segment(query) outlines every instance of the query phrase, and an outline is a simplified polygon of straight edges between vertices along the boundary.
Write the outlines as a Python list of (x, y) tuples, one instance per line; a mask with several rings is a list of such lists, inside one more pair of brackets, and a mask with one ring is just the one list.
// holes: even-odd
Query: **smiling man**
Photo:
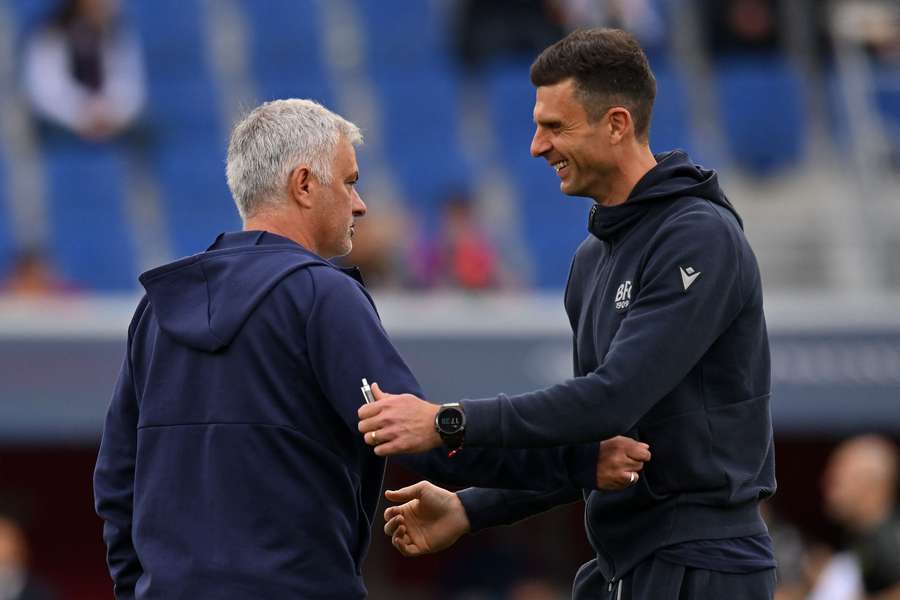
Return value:
[[(443, 444), (461, 456), (478, 447), (548, 447), (626, 434), (651, 444), (655, 456), (635, 485), (616, 495), (586, 491), (586, 528), (596, 554), (577, 574), (572, 597), (646, 600), (767, 599), (773, 597), (775, 580), (771, 540), (757, 508), (760, 500), (774, 494), (775, 484), (770, 405), (770, 363), (759, 270), (737, 214), (718, 185), (717, 173), (697, 166), (681, 151), (653, 155), (648, 142), (656, 85), (645, 55), (631, 34), (617, 29), (578, 30), (544, 51), (531, 66), (531, 79), (536, 88), (532, 153), (555, 169), (564, 195), (592, 197), (587, 236), (573, 259), (564, 301), (574, 336), (574, 378), (527, 394), (460, 401), (438, 407), (408, 394), (377, 394), (378, 401), (359, 410), (361, 432), (378, 455), (417, 452)], [(388, 496), (404, 504), (388, 509), (386, 531), (403, 554), (417, 555), (445, 547), (464, 532), (520, 519), (572, 498), (567, 491), (551, 494), (472, 489), (455, 495), (424, 483)]]

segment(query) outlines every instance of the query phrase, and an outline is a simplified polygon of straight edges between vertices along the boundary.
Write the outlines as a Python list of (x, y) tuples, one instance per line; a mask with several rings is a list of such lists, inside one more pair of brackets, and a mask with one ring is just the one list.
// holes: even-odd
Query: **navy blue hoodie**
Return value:
[[(353, 270), (343, 271), (281, 236), (253, 231), (221, 235), (208, 251), (147, 272), (140, 277), (146, 291), (129, 328), (126, 355), (107, 416), (94, 477), (96, 509), (104, 521), (104, 536), (117, 599), (180, 599), (365, 598), (366, 591), (360, 574), (382, 485), (384, 460), (376, 457), (357, 431), (361, 378), (377, 381), (385, 391), (424, 394), (385, 334), (373, 304)], [(592, 444), (540, 451), (467, 449), (450, 459), (440, 450), (406, 459), (425, 476), (449, 483), (535, 489), (593, 485), (598, 445)]]
[[(650, 444), (653, 455), (637, 485), (622, 492), (586, 491), (586, 531), (598, 557), (581, 569), (576, 580), (575, 598), (598, 598), (605, 581), (617, 578), (660, 547), (690, 540), (730, 538), (760, 534), (767, 530), (758, 513), (758, 501), (774, 493), (775, 481), (770, 404), (770, 364), (759, 268), (742, 230), (741, 220), (720, 189), (715, 172), (695, 166), (682, 151), (658, 155), (658, 164), (638, 182), (625, 203), (614, 207), (592, 206), (588, 236), (575, 253), (564, 301), (574, 335), (574, 378), (546, 389), (517, 396), (463, 401), (467, 417), (466, 446), (534, 447), (576, 443), (624, 434)], [(580, 496), (575, 490), (536, 493), (469, 490), (460, 494), (474, 528), (508, 523)]]

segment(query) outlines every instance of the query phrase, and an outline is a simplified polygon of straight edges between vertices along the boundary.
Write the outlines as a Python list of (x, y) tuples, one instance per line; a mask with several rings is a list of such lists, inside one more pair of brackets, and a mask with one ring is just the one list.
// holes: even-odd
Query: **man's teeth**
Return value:
[(568, 162), (565, 160), (552, 164), (553, 167), (557, 173), (563, 168), (567, 166)]

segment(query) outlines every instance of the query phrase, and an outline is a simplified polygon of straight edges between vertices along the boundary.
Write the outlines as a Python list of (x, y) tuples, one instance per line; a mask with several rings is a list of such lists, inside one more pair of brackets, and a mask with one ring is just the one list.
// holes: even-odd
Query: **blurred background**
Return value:
[[(866, 597), (858, 566), (875, 554), (894, 560), (885, 587), (900, 583), (900, 541), (871, 540), (866, 532), (887, 530), (896, 507), (897, 441), (900, 436), (900, 2), (880, 0), (0, 0), (0, 600), (112, 599), (99, 520), (92, 510), (91, 474), (104, 413), (124, 348), (125, 331), (140, 292), (136, 276), (145, 269), (205, 249), (217, 233), (240, 226), (223, 177), (228, 128), (240, 115), (263, 100), (312, 97), (361, 125), (367, 140), (359, 153), (362, 194), (369, 207), (346, 262), (362, 267), (388, 329), (433, 401), (530, 389), (570, 375), (570, 339), (561, 298), (571, 254), (585, 235), (589, 200), (562, 196), (551, 168), (529, 156), (533, 95), (527, 69), (539, 51), (575, 27), (601, 25), (630, 29), (646, 48), (659, 85), (650, 143), (655, 152), (683, 147), (697, 162), (720, 171), (723, 187), (741, 214), (762, 268), (773, 352), (774, 414), (780, 491), (768, 507), (781, 567), (780, 599), (837, 600)], [(567, 597), (575, 569), (591, 556), (582, 530), (582, 506), (573, 504), (520, 525), (475, 535), (435, 558), (404, 560), (377, 534), (365, 569), (372, 597), (544, 600)], [(391, 468), (387, 482), (394, 487), (416, 480), (414, 474)]]

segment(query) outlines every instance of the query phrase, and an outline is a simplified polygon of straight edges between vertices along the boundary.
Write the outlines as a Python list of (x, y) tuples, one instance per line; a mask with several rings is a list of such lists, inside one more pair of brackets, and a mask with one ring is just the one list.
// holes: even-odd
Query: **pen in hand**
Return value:
[(363, 395), (364, 399), (367, 404), (375, 401), (371, 388), (366, 378), (362, 378), (362, 384), (361, 391)]

